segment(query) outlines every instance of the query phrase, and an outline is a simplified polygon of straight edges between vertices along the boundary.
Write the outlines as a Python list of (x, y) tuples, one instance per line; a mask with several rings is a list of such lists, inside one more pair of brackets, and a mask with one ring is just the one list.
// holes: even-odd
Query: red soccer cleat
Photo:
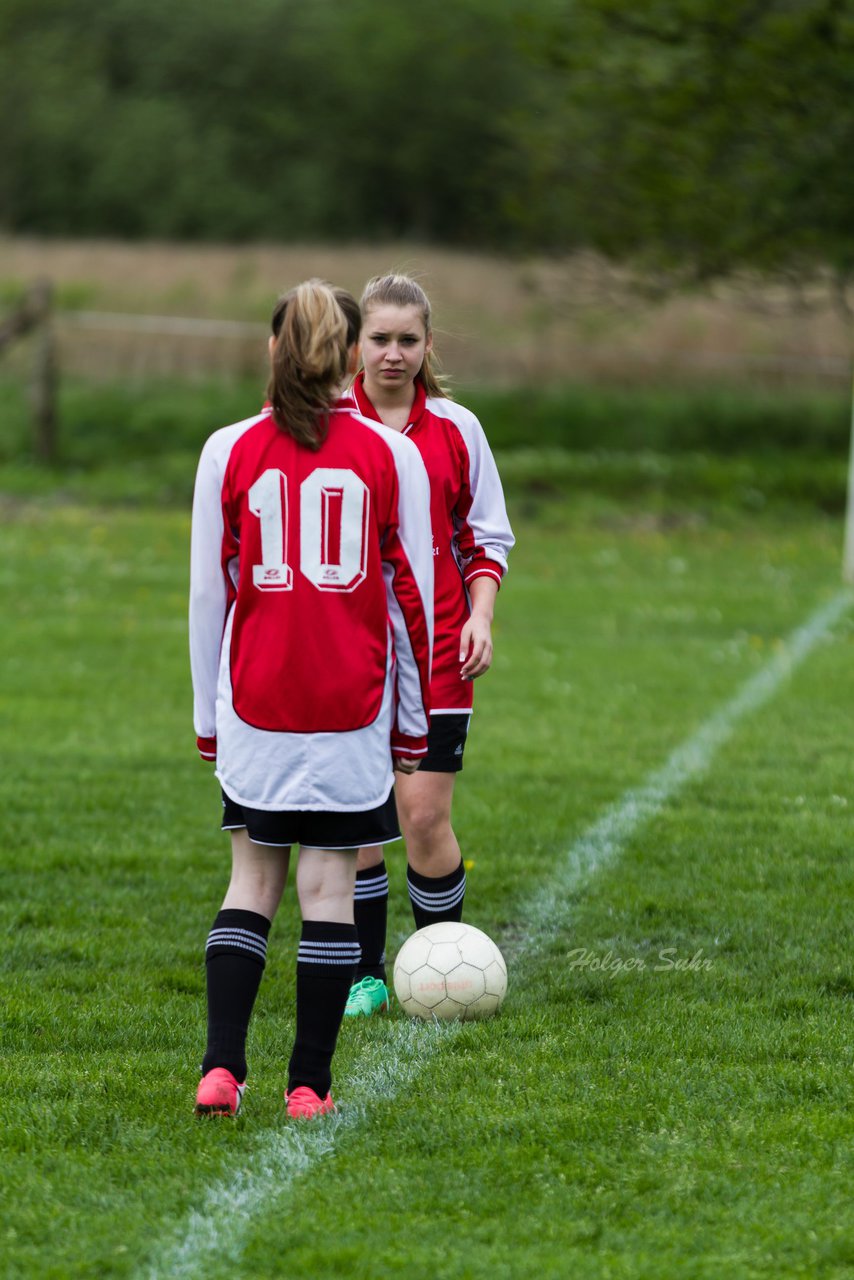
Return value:
[(198, 1086), (195, 1108), (196, 1113), (201, 1115), (216, 1114), (236, 1116), (240, 1110), (245, 1084), (239, 1084), (233, 1074), (225, 1068), (214, 1068), (203, 1077)]
[(313, 1089), (307, 1086), (299, 1086), (291, 1092), (284, 1094), (288, 1117), (295, 1118), (309, 1119), (335, 1110), (335, 1105), (329, 1092), (323, 1100)]

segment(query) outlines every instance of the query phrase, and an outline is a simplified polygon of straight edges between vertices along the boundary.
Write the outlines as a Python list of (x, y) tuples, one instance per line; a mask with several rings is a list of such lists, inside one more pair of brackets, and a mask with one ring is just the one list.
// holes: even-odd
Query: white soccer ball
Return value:
[(394, 991), (401, 1006), (408, 1015), (428, 1020), (470, 1020), (490, 1017), (500, 1008), (507, 990), (507, 967), (499, 948), (484, 932), (466, 923), (440, 922), (422, 928), (407, 939), (396, 957), (393, 973)]

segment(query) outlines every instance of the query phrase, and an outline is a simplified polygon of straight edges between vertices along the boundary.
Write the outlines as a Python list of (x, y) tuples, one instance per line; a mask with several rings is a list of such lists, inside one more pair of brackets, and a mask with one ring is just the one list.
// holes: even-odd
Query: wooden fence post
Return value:
[(52, 315), (53, 289), (50, 282), (40, 282), (33, 288), (33, 300), (37, 312), (41, 317), (37, 335), (30, 390), (30, 400), (33, 417), (34, 443), (36, 454), (41, 462), (51, 465), (57, 461), (57, 365), (56, 342)]
[(19, 337), (34, 329), (38, 331), (30, 385), (30, 402), (33, 421), (34, 445), (36, 456), (44, 463), (53, 464), (57, 457), (57, 413), (56, 408), (57, 372), (56, 344), (52, 320), (53, 288), (49, 280), (35, 283), (23, 301), (11, 314), (0, 321), (0, 350)]

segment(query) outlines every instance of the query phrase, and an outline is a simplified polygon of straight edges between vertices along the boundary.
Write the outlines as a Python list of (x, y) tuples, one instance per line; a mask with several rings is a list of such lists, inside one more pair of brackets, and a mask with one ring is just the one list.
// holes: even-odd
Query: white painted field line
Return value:
[(671, 754), (666, 763), (637, 788), (627, 791), (576, 841), (559, 867), (532, 897), (524, 913), (526, 928), (524, 953), (531, 956), (555, 931), (561, 917), (566, 915), (566, 895), (619, 855), (631, 837), (655, 816), (679, 790), (708, 769), (717, 751), (732, 735), (742, 718), (771, 700), (783, 682), (828, 635), (835, 624), (854, 603), (854, 593), (844, 588), (790, 635), (772, 659), (741, 686), (734, 696), (707, 720)]
[(340, 1135), (365, 1123), (371, 1104), (395, 1099), (416, 1078), (441, 1047), (460, 1032), (462, 1024), (449, 1023), (434, 1025), (411, 1022), (386, 1022), (377, 1027), (379, 1037), (362, 1056), (359, 1069), (342, 1080), (343, 1093), (356, 1099), (323, 1121), (292, 1123), (260, 1134), (251, 1154), (251, 1162), (223, 1181), (211, 1185), (199, 1209), (190, 1213), (178, 1237), (147, 1272), (149, 1280), (201, 1277), (209, 1273), (211, 1260), (223, 1260), (235, 1266), (239, 1262), (247, 1233), (258, 1211), (278, 1204), (298, 1178), (311, 1171), (333, 1152)]
[[(175, 1241), (167, 1247), (147, 1273), (149, 1280), (206, 1275), (213, 1260), (239, 1261), (248, 1231), (259, 1211), (271, 1211), (303, 1174), (310, 1172), (333, 1152), (339, 1136), (364, 1124), (372, 1104), (397, 1098), (462, 1027), (458, 1024), (437, 1025), (393, 1022), (378, 1027), (378, 1040), (363, 1054), (359, 1071), (342, 1081), (344, 1094), (356, 1098), (335, 1115), (319, 1122), (287, 1125), (259, 1134), (249, 1164), (209, 1188), (201, 1205), (185, 1221)], [(718, 749), (729, 739), (742, 719), (769, 701), (787, 678), (828, 634), (854, 601), (854, 594), (846, 590), (837, 594), (790, 635), (781, 650), (667, 759), (643, 785), (627, 792), (573, 845), (553, 875), (519, 912), (526, 926), (525, 940), (516, 953), (515, 971), (533, 960), (545, 941), (555, 935), (566, 915), (566, 896), (619, 856), (628, 841), (665, 806), (679, 790), (708, 769)]]

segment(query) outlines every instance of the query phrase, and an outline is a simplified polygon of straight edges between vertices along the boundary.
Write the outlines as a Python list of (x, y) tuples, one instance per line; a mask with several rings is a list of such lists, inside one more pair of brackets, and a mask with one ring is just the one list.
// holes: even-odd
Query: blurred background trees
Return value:
[(746, 265), (776, 272), (831, 268), (843, 293), (854, 268), (854, 112), (854, 2), (848, 0), (650, 0), (640, 7), (615, 0), (456, 0), (417, 9), (380, 0), (180, 0), (107, 0), (3, 0), (0, 4), (0, 228), (9, 233), (246, 241), (376, 241), (391, 238), (510, 252), (592, 249), (703, 279)]
[(846, 0), (655, 0), (631, 7), (620, 0), (584, 0), (566, 11), (539, 48), (539, 62), (553, 65), (551, 99), (558, 119), (544, 179), (564, 195), (561, 206), (568, 213), (573, 172), (577, 172), (580, 213), (575, 215), (586, 236), (611, 256), (641, 255), (687, 268), (702, 279), (746, 265), (775, 270), (809, 269), (818, 262), (832, 265), (844, 281), (854, 265), (854, 247), (850, 232), (854, 210), (854, 116), (850, 106), (854, 92), (854, 7)]

